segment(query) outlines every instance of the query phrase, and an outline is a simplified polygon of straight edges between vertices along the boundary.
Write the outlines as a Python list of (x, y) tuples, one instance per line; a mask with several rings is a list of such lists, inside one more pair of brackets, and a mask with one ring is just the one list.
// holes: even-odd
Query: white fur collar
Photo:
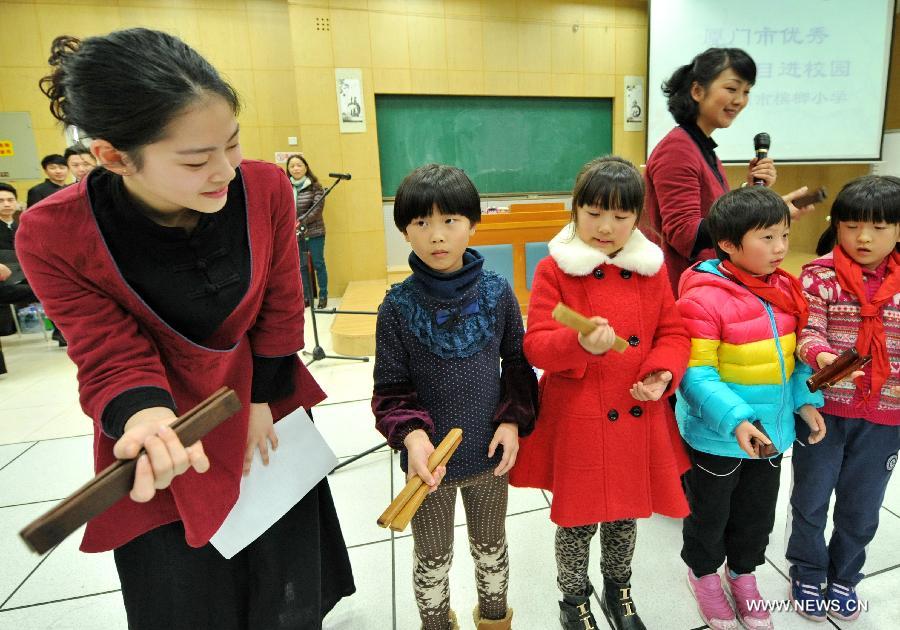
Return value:
[(548, 244), (550, 254), (564, 272), (574, 276), (584, 276), (590, 274), (598, 265), (611, 264), (644, 276), (652, 276), (658, 272), (664, 261), (662, 250), (643, 235), (640, 230), (635, 229), (625, 245), (613, 259), (601, 251), (583, 242), (575, 233), (575, 224), (569, 223)]

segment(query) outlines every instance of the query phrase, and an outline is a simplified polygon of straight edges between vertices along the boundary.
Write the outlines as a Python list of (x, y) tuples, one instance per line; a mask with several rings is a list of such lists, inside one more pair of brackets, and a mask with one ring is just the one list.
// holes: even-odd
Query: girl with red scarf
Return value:
[[(791, 500), (793, 522), (787, 552), (795, 599), (812, 602), (800, 610), (802, 615), (824, 620), (826, 614), (841, 620), (857, 619), (860, 610), (855, 588), (863, 576), (861, 570), (866, 557), (865, 548), (875, 535), (879, 511), (900, 447), (900, 256), (897, 246), (900, 235), (900, 178), (885, 176), (864, 176), (848, 183), (834, 201), (830, 226), (820, 241), (819, 255), (833, 247), (833, 251), (805, 266), (800, 280), (809, 303), (809, 321), (800, 336), (798, 355), (815, 369), (829, 365), (842, 352), (854, 346), (860, 354), (873, 357), (863, 371), (825, 391), (824, 415), (829, 437), (824, 443), (793, 449), (794, 484)], [(827, 547), (824, 533), (831, 494), (836, 493), (833, 534)], [(820, 585), (828, 582), (823, 596)], [(827, 606), (819, 605), (824, 596)]]

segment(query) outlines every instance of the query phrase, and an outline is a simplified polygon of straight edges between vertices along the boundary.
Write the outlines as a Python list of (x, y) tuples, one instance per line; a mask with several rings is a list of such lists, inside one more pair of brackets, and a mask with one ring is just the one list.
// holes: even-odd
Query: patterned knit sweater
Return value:
[[(861, 321), (859, 302), (851, 292), (843, 290), (837, 280), (832, 253), (805, 265), (800, 279), (809, 304), (809, 322), (800, 335), (798, 354), (804, 362), (817, 369), (816, 356), (822, 352), (829, 352), (837, 355), (855, 345)], [(881, 312), (887, 343), (891, 372), (882, 389), (880, 401), (867, 411), (862, 405), (861, 394), (853, 382), (845, 381), (825, 390), (825, 405), (822, 412), (846, 418), (863, 418), (877, 424), (900, 425), (900, 397), (891, 394), (890, 387), (900, 386), (900, 292), (893, 299), (882, 307)], [(883, 263), (877, 270), (864, 270), (864, 279), (869, 299), (873, 297), (883, 280), (887, 263)], [(871, 364), (865, 368), (861, 383), (867, 391), (871, 382)]]
[[(412, 429), (425, 429), (435, 447), (453, 427), (463, 428), (463, 440), (447, 467), (447, 480), (467, 478), (497, 466), (502, 456), (502, 448), (497, 449), (493, 458), (487, 458), (488, 448), (498, 423), (511, 422), (518, 424), (520, 437), (533, 431), (537, 405), (537, 380), (523, 353), (522, 340), (524, 333), (520, 309), (514, 293), (505, 279), (490, 271), (481, 271), (481, 256), (478, 260), (471, 264), (473, 281), (452, 298), (435, 297), (428, 286), (436, 281), (419, 273), (413, 264), (414, 274), (390, 290), (380, 308), (376, 328), (376, 349), (372, 406), (377, 428), (387, 439), (390, 446), (401, 451), (401, 469), (407, 471), (407, 454), (402, 441)], [(447, 321), (440, 323), (434, 319), (440, 311), (451, 313)]]

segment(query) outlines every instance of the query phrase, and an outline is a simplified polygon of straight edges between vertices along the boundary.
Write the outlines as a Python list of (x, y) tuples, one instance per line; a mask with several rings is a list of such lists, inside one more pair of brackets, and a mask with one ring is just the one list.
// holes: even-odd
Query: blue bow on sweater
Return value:
[(449, 321), (455, 321), (465, 316), (471, 315), (479, 312), (479, 307), (477, 299), (460, 307), (448, 309), (438, 309), (435, 313), (435, 319), (438, 326), (443, 326)]

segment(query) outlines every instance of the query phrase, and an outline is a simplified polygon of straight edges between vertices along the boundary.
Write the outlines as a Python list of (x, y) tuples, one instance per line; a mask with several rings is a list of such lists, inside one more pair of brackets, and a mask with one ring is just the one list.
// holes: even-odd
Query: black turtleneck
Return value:
[[(128, 193), (120, 176), (99, 167), (89, 174), (88, 187), (93, 211), (104, 239), (120, 272), (128, 284), (166, 324), (191, 341), (203, 346), (245, 296), (250, 283), (251, 263), (245, 195), (240, 170), (230, 184), (225, 206), (217, 213), (201, 213), (193, 231), (160, 225), (149, 218), (142, 205)], [(164, 406), (177, 412), (169, 392), (153, 387), (142, 387), (120, 394), (106, 406), (101, 423), (106, 433), (115, 438), (121, 436), (126, 420), (136, 412), (149, 407)], [(293, 356), (273, 358), (254, 357), (251, 402), (272, 402), (291, 394), (294, 364)]]

